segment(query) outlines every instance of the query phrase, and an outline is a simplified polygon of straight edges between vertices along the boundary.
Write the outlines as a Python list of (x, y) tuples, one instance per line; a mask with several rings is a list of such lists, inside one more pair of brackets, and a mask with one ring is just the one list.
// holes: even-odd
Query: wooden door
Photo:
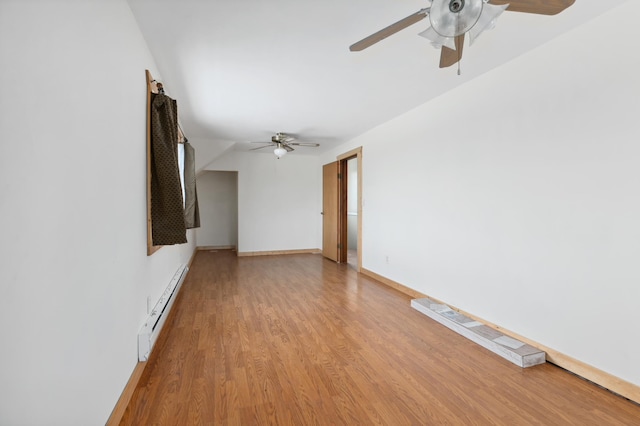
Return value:
[(339, 181), (338, 177), (339, 169), (339, 164), (337, 161), (323, 166), (323, 241), (322, 252), (323, 256), (334, 261), (338, 262), (338, 258), (339, 214)]

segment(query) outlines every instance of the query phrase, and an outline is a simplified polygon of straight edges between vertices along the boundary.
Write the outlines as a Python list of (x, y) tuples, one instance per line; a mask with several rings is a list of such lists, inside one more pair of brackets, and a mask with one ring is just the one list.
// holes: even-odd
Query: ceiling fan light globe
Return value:
[(274, 153), (278, 159), (285, 155), (287, 152), (285, 149), (280, 146), (278, 146), (278, 147), (274, 149)]
[(454, 38), (450, 37), (445, 37), (437, 33), (433, 28), (434, 27), (430, 27), (426, 30), (421, 32), (419, 35), (431, 41), (431, 44), (434, 48), (439, 49), (443, 46), (445, 46), (452, 50), (456, 50), (455, 42)]
[(483, 0), (433, 0), (429, 14), (431, 26), (441, 36), (454, 38), (467, 32), (476, 24), (481, 14), (485, 4)]
[(509, 4), (495, 5), (487, 3), (484, 6), (481, 14), (476, 24), (469, 30), (470, 41), (471, 46), (474, 42), (484, 31), (493, 29), (496, 25), (498, 17), (506, 10)]

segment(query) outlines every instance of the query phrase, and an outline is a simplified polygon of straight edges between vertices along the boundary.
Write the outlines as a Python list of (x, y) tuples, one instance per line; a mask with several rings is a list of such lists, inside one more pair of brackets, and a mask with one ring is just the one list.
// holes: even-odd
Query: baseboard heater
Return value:
[(154, 344), (157, 339), (169, 313), (176, 296), (187, 274), (188, 269), (187, 265), (181, 265), (178, 269), (157, 303), (151, 311), (145, 323), (138, 334), (138, 346), (139, 362), (147, 361)]

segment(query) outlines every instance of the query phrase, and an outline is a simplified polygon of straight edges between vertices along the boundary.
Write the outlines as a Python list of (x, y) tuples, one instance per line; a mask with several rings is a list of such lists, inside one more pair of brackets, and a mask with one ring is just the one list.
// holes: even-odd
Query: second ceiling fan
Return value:
[(254, 143), (259, 143), (264, 145), (259, 147), (250, 149), (251, 150), (259, 150), (268, 147), (274, 147), (275, 145), (274, 153), (278, 159), (285, 155), (288, 152), (294, 151), (293, 146), (312, 147), (316, 147), (321, 146), (317, 143), (303, 142), (295, 142), (296, 138), (294, 136), (281, 132), (279, 132), (272, 136), (270, 142), (251, 142)]
[(469, 32), (471, 44), (484, 31), (493, 27), (496, 20), (504, 10), (536, 14), (551, 15), (558, 14), (573, 4), (576, 0), (429, 0), (430, 5), (359, 41), (350, 46), (350, 51), (361, 51), (382, 40), (416, 23), (429, 16), (430, 27), (419, 34), (430, 40), (436, 49), (441, 47), (440, 68), (448, 67), (457, 63), (461, 60), (465, 34)]

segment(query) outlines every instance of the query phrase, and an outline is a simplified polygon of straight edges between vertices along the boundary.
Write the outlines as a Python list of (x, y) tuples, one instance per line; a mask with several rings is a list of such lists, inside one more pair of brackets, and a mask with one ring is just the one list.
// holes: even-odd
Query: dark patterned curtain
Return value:
[(184, 174), (185, 196), (184, 219), (187, 230), (200, 227), (200, 221), (198, 203), (196, 188), (195, 161), (195, 151), (185, 138), (184, 149)]
[(152, 94), (151, 111), (151, 197), (152, 237), (153, 246), (181, 244), (187, 242), (183, 202), (177, 151), (178, 135), (177, 102), (164, 94)]

